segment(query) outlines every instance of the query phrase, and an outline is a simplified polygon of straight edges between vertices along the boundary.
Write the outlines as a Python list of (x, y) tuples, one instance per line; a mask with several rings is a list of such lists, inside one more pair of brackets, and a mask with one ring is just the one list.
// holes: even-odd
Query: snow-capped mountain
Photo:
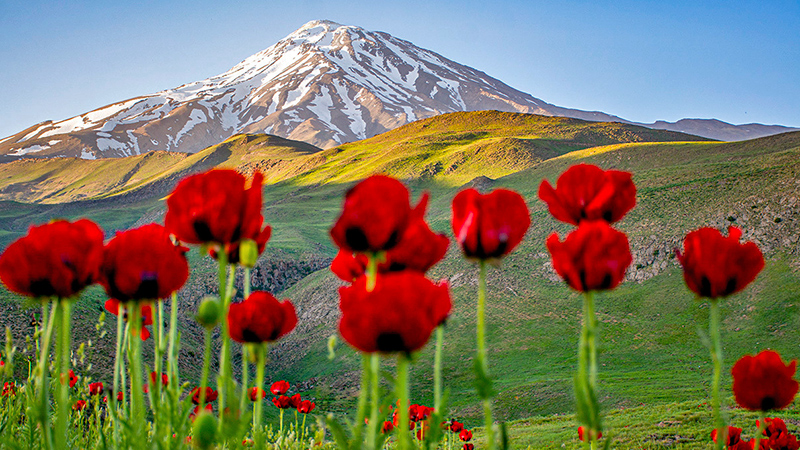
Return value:
[(621, 120), (605, 114), (559, 108), (516, 90), (481, 72), (382, 32), (371, 32), (355, 26), (345, 26), (329, 21), (314, 21), (308, 23), (271, 47), (248, 58), (223, 74), (168, 90), (119, 102), (60, 122), (44, 122), (0, 141), (0, 155), (19, 156), (80, 156), (84, 158), (125, 156), (156, 150), (194, 152), (241, 132), (263, 132), (326, 147), (373, 136), (409, 122), (447, 112), (492, 109), (553, 115), (564, 115), (592, 120)]
[(345, 26), (329, 21), (311, 21), (269, 48), (246, 59), (224, 74), (168, 90), (123, 101), (59, 122), (47, 121), (0, 140), (0, 158), (69, 156), (87, 158), (127, 156), (157, 150), (195, 152), (239, 133), (268, 133), (326, 148), (376, 135), (412, 121), (448, 112), (485, 110), (489, 109), (570, 117), (594, 121), (628, 121), (604, 113), (583, 111), (558, 107), (516, 90), (481, 72), (382, 32), (371, 32), (355, 26)]

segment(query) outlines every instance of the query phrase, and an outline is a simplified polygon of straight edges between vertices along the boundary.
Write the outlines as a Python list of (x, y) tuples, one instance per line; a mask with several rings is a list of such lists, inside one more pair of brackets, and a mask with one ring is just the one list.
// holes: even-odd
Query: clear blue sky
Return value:
[(222, 73), (246, 57), (269, 46), (310, 20), (327, 19), (393, 35), (485, 72), (522, 91), (559, 106), (607, 112), (634, 121), (676, 120), (684, 117), (715, 118), (734, 123), (756, 122), (800, 127), (800, 1), (533, 1), (449, 1), (379, 0), (165, 1), (72, 1), (0, 0), (0, 138), (44, 120), (61, 120), (121, 100), (162, 90)]

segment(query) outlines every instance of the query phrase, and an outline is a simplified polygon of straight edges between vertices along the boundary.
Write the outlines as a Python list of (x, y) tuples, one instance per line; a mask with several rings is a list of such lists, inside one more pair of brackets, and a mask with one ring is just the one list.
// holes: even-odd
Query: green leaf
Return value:
[(332, 414), (328, 414), (326, 419), (326, 423), (330, 429), (338, 448), (341, 449), (349, 449), (350, 447), (346, 434), (343, 428), (334, 418)]

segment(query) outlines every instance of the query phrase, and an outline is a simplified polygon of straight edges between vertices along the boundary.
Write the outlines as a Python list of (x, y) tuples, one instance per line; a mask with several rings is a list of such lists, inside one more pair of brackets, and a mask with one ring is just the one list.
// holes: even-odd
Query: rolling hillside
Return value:
[[(450, 233), (450, 200), (466, 184), (486, 190), (502, 186), (518, 190), (526, 199), (532, 215), (532, 227), (520, 248), (489, 274), (488, 315), (491, 369), (499, 391), (496, 412), (503, 421), (573, 411), (572, 382), (579, 326), (579, 297), (554, 276), (544, 245), (545, 237), (554, 230), (564, 234), (569, 228), (554, 221), (536, 196), (541, 179), (555, 180), (566, 167), (580, 161), (633, 172), (640, 203), (618, 226), (630, 235), (635, 260), (626, 281), (617, 291), (599, 296), (601, 395), (604, 408), (625, 408), (682, 401), (705, 402), (710, 360), (695, 332), (708, 313), (686, 290), (673, 252), (687, 231), (702, 226), (726, 227), (729, 223), (742, 227), (746, 239), (756, 241), (768, 257), (767, 267), (751, 288), (723, 302), (725, 348), (728, 365), (741, 355), (770, 347), (793, 359), (800, 356), (794, 343), (800, 319), (800, 131), (736, 143), (700, 141), (696, 137), (618, 124), (591, 123), (570, 119), (488, 112), (451, 114), (416, 122), (370, 139), (323, 151), (299, 147), (248, 149), (266, 137), (240, 136), (200, 153), (198, 162), (176, 154), (157, 154), (169, 175), (143, 171), (111, 192), (85, 191), (90, 201), (54, 203), (70, 196), (65, 186), (49, 191), (44, 169), (35, 177), (50, 204), (4, 201), (0, 217), (0, 245), (23, 232), (30, 222), (43, 222), (54, 216), (95, 218), (107, 231), (159, 219), (163, 209), (161, 183), (183, 173), (218, 164), (266, 171), (270, 184), (264, 188), (264, 216), (275, 230), (254, 282), (256, 288), (269, 288), (296, 303), (299, 319), (298, 329), (272, 350), (268, 377), (284, 377), (318, 398), (321, 411), (342, 410), (353, 403), (359, 362), (354, 352), (340, 343), (334, 361), (327, 361), (326, 339), (336, 330), (338, 280), (323, 266), (336, 253), (326, 233), (340, 210), (343, 193), (358, 179), (377, 170), (405, 179), (417, 199), (424, 189), (432, 193), (428, 218), (434, 230)], [(450, 280), (455, 306), (445, 332), (445, 370), (454, 414), (474, 426), (480, 422), (481, 409), (471, 383), (477, 269), (462, 259), (452, 242), (447, 258), (431, 271), (432, 278)], [(199, 352), (198, 328), (190, 323), (194, 303), (213, 286), (210, 261), (192, 252), (193, 263), (199, 270), (182, 296), (182, 305), (189, 305), (184, 315), (184, 362), (188, 367)], [(412, 370), (414, 402), (430, 402), (432, 354), (426, 348)], [(96, 338), (91, 311), (100, 310), (101, 295), (91, 291), (83, 304), (88, 322), (75, 325), (81, 339)], [(1, 293), (6, 321), (24, 321), (29, 313)], [(283, 270), (295, 275), (290, 282), (275, 284)], [(97, 368), (106, 356), (97, 350), (91, 358)]]

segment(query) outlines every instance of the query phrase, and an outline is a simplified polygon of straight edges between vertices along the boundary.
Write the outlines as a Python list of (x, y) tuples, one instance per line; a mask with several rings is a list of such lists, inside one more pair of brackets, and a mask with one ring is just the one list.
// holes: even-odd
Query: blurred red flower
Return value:
[(755, 279), (764, 266), (763, 255), (754, 242), (739, 243), (742, 233), (738, 227), (728, 227), (728, 237), (724, 237), (718, 230), (711, 228), (701, 228), (688, 233), (684, 240), (684, 252), (677, 251), (677, 257), (683, 267), (684, 279), (689, 289), (701, 297), (714, 298), (727, 296), (742, 290)]
[(301, 395), (299, 393), (292, 395), (289, 399), (289, 406), (294, 409), (298, 409), (301, 402)]
[(464, 449), (462, 450), (474, 450), (474, 444), (470, 443), (465, 443), (462, 448)]
[(89, 387), (89, 392), (91, 396), (99, 395), (103, 393), (104, 387), (102, 382), (97, 382), (93, 383), (90, 383), (88, 387)]
[(73, 405), (72, 409), (76, 411), (82, 411), (87, 406), (87, 402), (83, 400), (79, 400)]
[(287, 409), (292, 407), (291, 402), (291, 398), (287, 396), (283, 395), (281, 395), (277, 397), (273, 397), (272, 401), (274, 405), (280, 409)]
[(393, 248), (400, 240), (409, 222), (411, 211), (408, 189), (398, 180), (384, 175), (373, 175), (354, 186), (345, 195), (342, 213), (330, 231), (331, 236), (335, 244), (342, 249), (352, 252), (377, 252)]
[(351, 345), (361, 351), (369, 353), (411, 352), (419, 349), (426, 344), (434, 328), (443, 323), (449, 314), (452, 306), (447, 283), (436, 285), (417, 272), (405, 271), (385, 274), (377, 278), (375, 289), (368, 293), (366, 277), (361, 277), (351, 286), (339, 288), (341, 315), (339, 330), (343, 338)]
[[(210, 387), (206, 387), (205, 403), (209, 403), (215, 401), (218, 397), (218, 392)], [(192, 399), (192, 403), (199, 406), (200, 400), (200, 396), (201, 392), (200, 387), (195, 387), (191, 392)]]
[(384, 421), (382, 426), (381, 431), (382, 434), (386, 434), (390, 432), (394, 429), (394, 423), (391, 421)]
[(473, 436), (472, 432), (470, 430), (464, 429), (459, 433), (459, 439), (462, 441), (467, 442), (471, 440)]
[(124, 392), (122, 391), (118, 391), (116, 395), (116, 400), (120, 402), (124, 400)]
[(305, 414), (311, 413), (315, 408), (315, 403), (308, 400), (304, 400), (302, 401), (301, 401), (297, 408), (300, 413)]
[(73, 297), (87, 286), (96, 282), (99, 277), (99, 271), (103, 256), (103, 232), (96, 224), (86, 219), (82, 219), (72, 223), (61, 220), (30, 228), (28, 234), (10, 244), (0, 256), (0, 279), (9, 290), (25, 296), (38, 297), (57, 296), (63, 298)]
[(14, 381), (9, 381), (4, 383), (2, 393), (2, 397), (16, 396), (16, 386)]
[(167, 212), (165, 218), (165, 227), (182, 242), (194, 244), (206, 243), (231, 244), (246, 238), (258, 241), (259, 236), (268, 231), (262, 230), (263, 217), (261, 213), (263, 176), (257, 171), (248, 188), (246, 177), (231, 169), (213, 169), (206, 172), (190, 176), (182, 180), (167, 199)]
[(149, 224), (135, 229), (119, 232), (106, 245), (103, 261), (101, 281), (109, 296), (122, 302), (137, 300), (153, 300), (165, 298), (182, 287), (188, 278), (189, 269), (185, 254), (186, 248), (175, 245), (164, 227), (157, 224)]
[(783, 409), (791, 403), (798, 391), (798, 382), (793, 379), (796, 369), (797, 361), (793, 360), (786, 366), (777, 352), (765, 350), (755, 356), (745, 355), (735, 363), (732, 369), (734, 395), (738, 404), (746, 409), (765, 411)]
[(290, 301), (286, 300), (280, 302), (270, 293), (263, 291), (255, 291), (245, 301), (231, 304), (229, 308), (228, 319), (230, 338), (241, 343), (253, 343), (272, 342), (284, 336), (294, 329), (297, 323), (297, 319), (294, 307)]
[[(727, 431), (727, 442), (726, 447), (731, 448), (737, 445), (742, 441), (741, 438), (742, 430), (743, 429), (731, 426), (728, 426)], [(717, 429), (713, 429), (710, 435), (713, 442), (717, 443)]]
[(72, 369), (70, 369), (67, 375), (62, 373), (60, 376), (60, 381), (62, 385), (63, 384), (64, 384), (68, 378), (69, 387), (72, 388), (74, 387), (78, 380), (78, 377), (77, 377)]
[[(150, 335), (150, 331), (145, 327), (153, 324), (153, 318), (152, 309), (149, 304), (142, 303), (140, 311), (142, 319), (142, 325), (140, 335), (141, 339), (144, 340), (148, 339)], [(123, 305), (120, 304), (119, 300), (113, 299), (108, 299), (104, 305), (105, 309), (114, 315), (119, 315), (120, 306), (123, 310), (123, 318), (127, 323), (128, 315)]]
[(290, 388), (290, 384), (284, 380), (280, 380), (273, 383), (270, 388), (270, 392), (274, 395), (282, 395), (286, 393)]
[[(161, 384), (165, 387), (169, 385), (169, 379), (167, 374), (166, 373), (162, 373), (160, 377), (161, 379)], [(156, 383), (157, 375), (158, 374), (154, 371), (150, 373), (150, 384), (155, 385)]]
[(486, 260), (500, 258), (510, 253), (522, 240), (530, 225), (530, 215), (525, 201), (519, 193), (504, 189), (497, 189), (484, 196), (474, 189), (468, 189), (458, 193), (452, 201), (452, 230), (466, 257)]
[(261, 388), (257, 387), (253, 387), (248, 390), (248, 394), (249, 398), (252, 402), (255, 402), (264, 398), (266, 395), (265, 391)]
[(449, 430), (454, 433), (460, 433), (464, 428), (463, 423), (461, 423), (453, 419), (449, 425)]
[(625, 234), (612, 228), (605, 221), (584, 221), (578, 228), (567, 235), (566, 239), (562, 243), (556, 233), (551, 234), (546, 241), (546, 245), (551, 255), (555, 271), (575, 290), (586, 292), (594, 290), (606, 290), (615, 288), (623, 280), (626, 270), (632, 261), (628, 240)]
[(584, 220), (603, 220), (609, 223), (617, 222), (636, 205), (636, 188), (633, 182), (631, 173), (615, 170), (603, 170), (597, 166), (585, 164), (578, 164), (572, 166), (559, 176), (554, 189), (546, 179), (541, 182), (538, 194), (540, 199), (545, 202), (554, 218), (560, 221), (575, 225), (579, 225)]
[[(774, 437), (777, 438), (783, 434), (787, 434), (788, 430), (785, 423), (782, 419), (778, 418), (768, 418), (768, 417), (764, 419), (765, 423), (765, 429), (763, 430), (763, 434), (771, 439)], [(756, 420), (756, 427), (760, 429), (760, 420)]]

